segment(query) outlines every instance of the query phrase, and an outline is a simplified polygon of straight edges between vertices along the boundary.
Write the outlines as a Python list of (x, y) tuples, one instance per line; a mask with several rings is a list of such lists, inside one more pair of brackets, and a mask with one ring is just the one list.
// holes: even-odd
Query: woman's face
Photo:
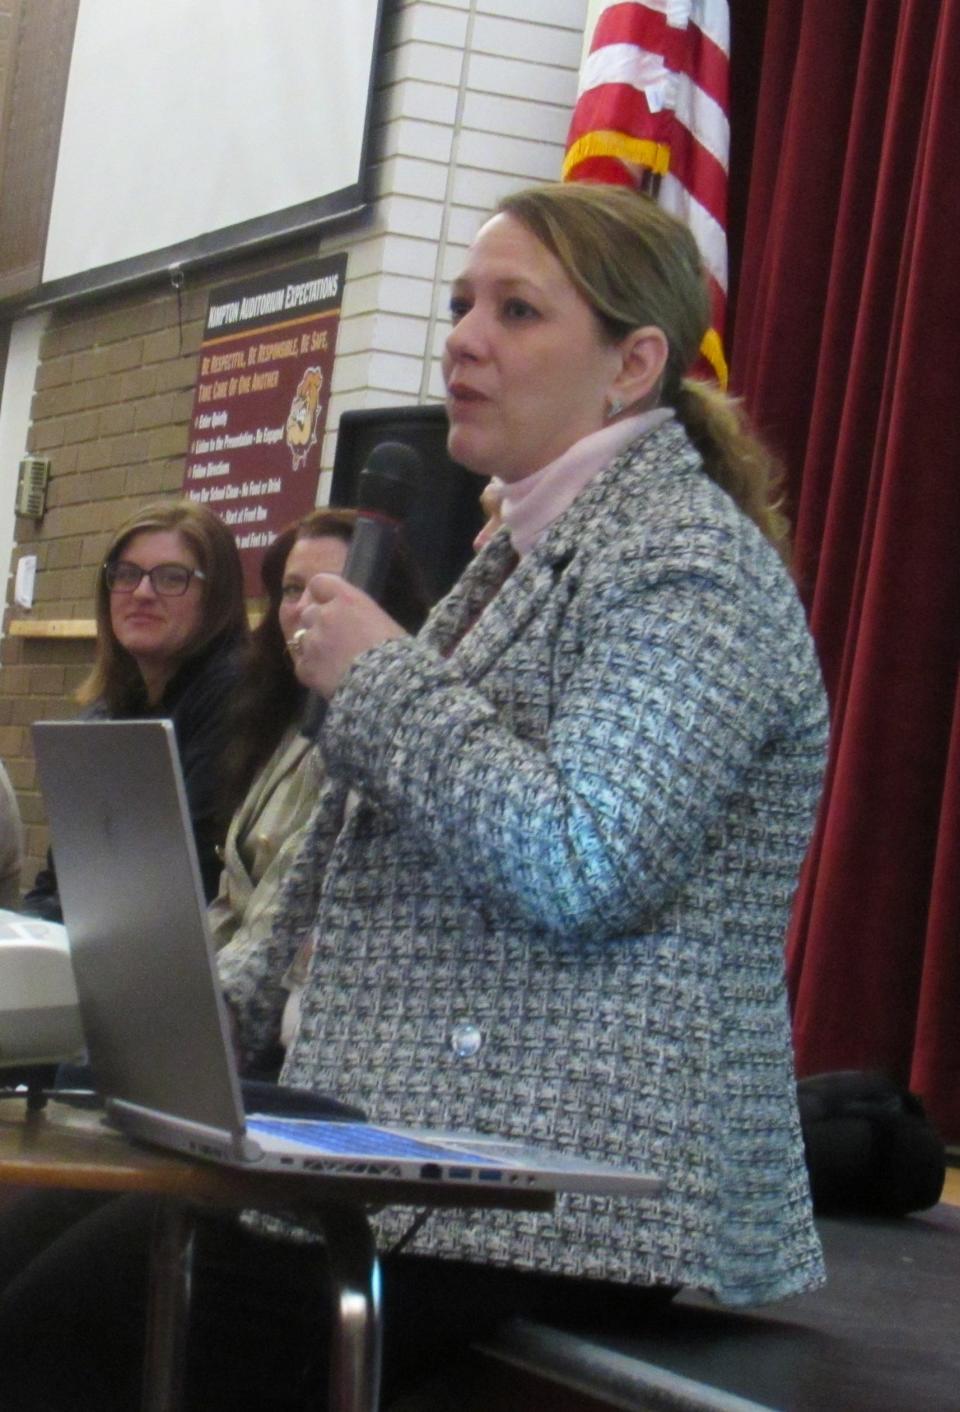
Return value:
[[(280, 627), (285, 640), (289, 643), (300, 624), (300, 612), (312, 601), (305, 592), (312, 576), (322, 572), (342, 575), (349, 545), (339, 537), (328, 535), (322, 537), (300, 539), (295, 542), (287, 558), (282, 583), (282, 594), (279, 612)], [(297, 657), (295, 652), (292, 659), (296, 671)]]
[(473, 471), (509, 482), (522, 478), (556, 458), (582, 437), (602, 427), (612, 384), (623, 363), (618, 345), (604, 341), (595, 316), (556, 258), (515, 217), (500, 213), (483, 226), (468, 253), (465, 268), (452, 287), (450, 308), (454, 326), (446, 341), (443, 363), (450, 431), (448, 445), (451, 456)]
[[(125, 593), (111, 592), (109, 596), (110, 622), (117, 641), (134, 657), (145, 676), (156, 677), (171, 673), (179, 661), (188, 654), (201, 628), (203, 613), (203, 584), (199, 578), (192, 577), (185, 593), (179, 596), (167, 596), (157, 593), (148, 577), (143, 576), (134, 591)], [(136, 534), (125, 544), (117, 557), (118, 562), (131, 563), (146, 571), (165, 564), (177, 564), (193, 570), (200, 568), (195, 553), (177, 531), (146, 531)]]

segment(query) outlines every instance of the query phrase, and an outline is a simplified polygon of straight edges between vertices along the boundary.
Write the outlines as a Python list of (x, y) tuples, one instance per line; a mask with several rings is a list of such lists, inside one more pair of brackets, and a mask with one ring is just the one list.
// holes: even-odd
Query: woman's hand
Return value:
[(337, 575), (324, 572), (312, 578), (307, 586), (311, 603), (303, 609), (300, 618), (302, 636), (297, 635), (296, 671), (300, 681), (326, 699), (330, 698), (355, 659), (366, 650), (388, 640), (407, 636), (404, 630), (366, 594)]

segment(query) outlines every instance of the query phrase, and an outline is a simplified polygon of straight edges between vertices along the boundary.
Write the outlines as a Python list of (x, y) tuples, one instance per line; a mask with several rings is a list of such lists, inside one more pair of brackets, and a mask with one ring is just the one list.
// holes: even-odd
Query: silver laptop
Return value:
[(245, 1113), (217, 974), (174, 732), (169, 720), (39, 722), (32, 730), (73, 964), (90, 1068), (110, 1121), (131, 1136), (196, 1156), (236, 1166), (350, 1176), (642, 1196), (658, 1191), (660, 1182), (648, 1175), (483, 1135), (440, 1133), (325, 1117), (319, 1095), (320, 1116), (289, 1118), (271, 1112)]

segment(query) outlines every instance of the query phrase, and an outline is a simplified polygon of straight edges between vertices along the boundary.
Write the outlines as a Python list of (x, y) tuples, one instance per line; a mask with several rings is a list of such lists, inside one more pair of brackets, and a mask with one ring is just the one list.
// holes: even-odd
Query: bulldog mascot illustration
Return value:
[(311, 447), (316, 441), (321, 389), (323, 385), (323, 372), (318, 366), (306, 369), (297, 387), (285, 425), (285, 441), (290, 452), (294, 471), (300, 470), (304, 465)]

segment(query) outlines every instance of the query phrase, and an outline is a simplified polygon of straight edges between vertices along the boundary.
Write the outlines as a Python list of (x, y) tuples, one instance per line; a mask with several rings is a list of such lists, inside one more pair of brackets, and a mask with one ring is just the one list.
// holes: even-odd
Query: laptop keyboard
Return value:
[(370, 1156), (391, 1159), (408, 1158), (461, 1163), (468, 1162), (493, 1167), (503, 1166), (502, 1161), (462, 1148), (444, 1148), (439, 1141), (424, 1141), (367, 1124), (302, 1120), (284, 1120), (257, 1116), (247, 1120), (247, 1131), (254, 1135), (268, 1135), (294, 1141), (315, 1149), (337, 1154)]

